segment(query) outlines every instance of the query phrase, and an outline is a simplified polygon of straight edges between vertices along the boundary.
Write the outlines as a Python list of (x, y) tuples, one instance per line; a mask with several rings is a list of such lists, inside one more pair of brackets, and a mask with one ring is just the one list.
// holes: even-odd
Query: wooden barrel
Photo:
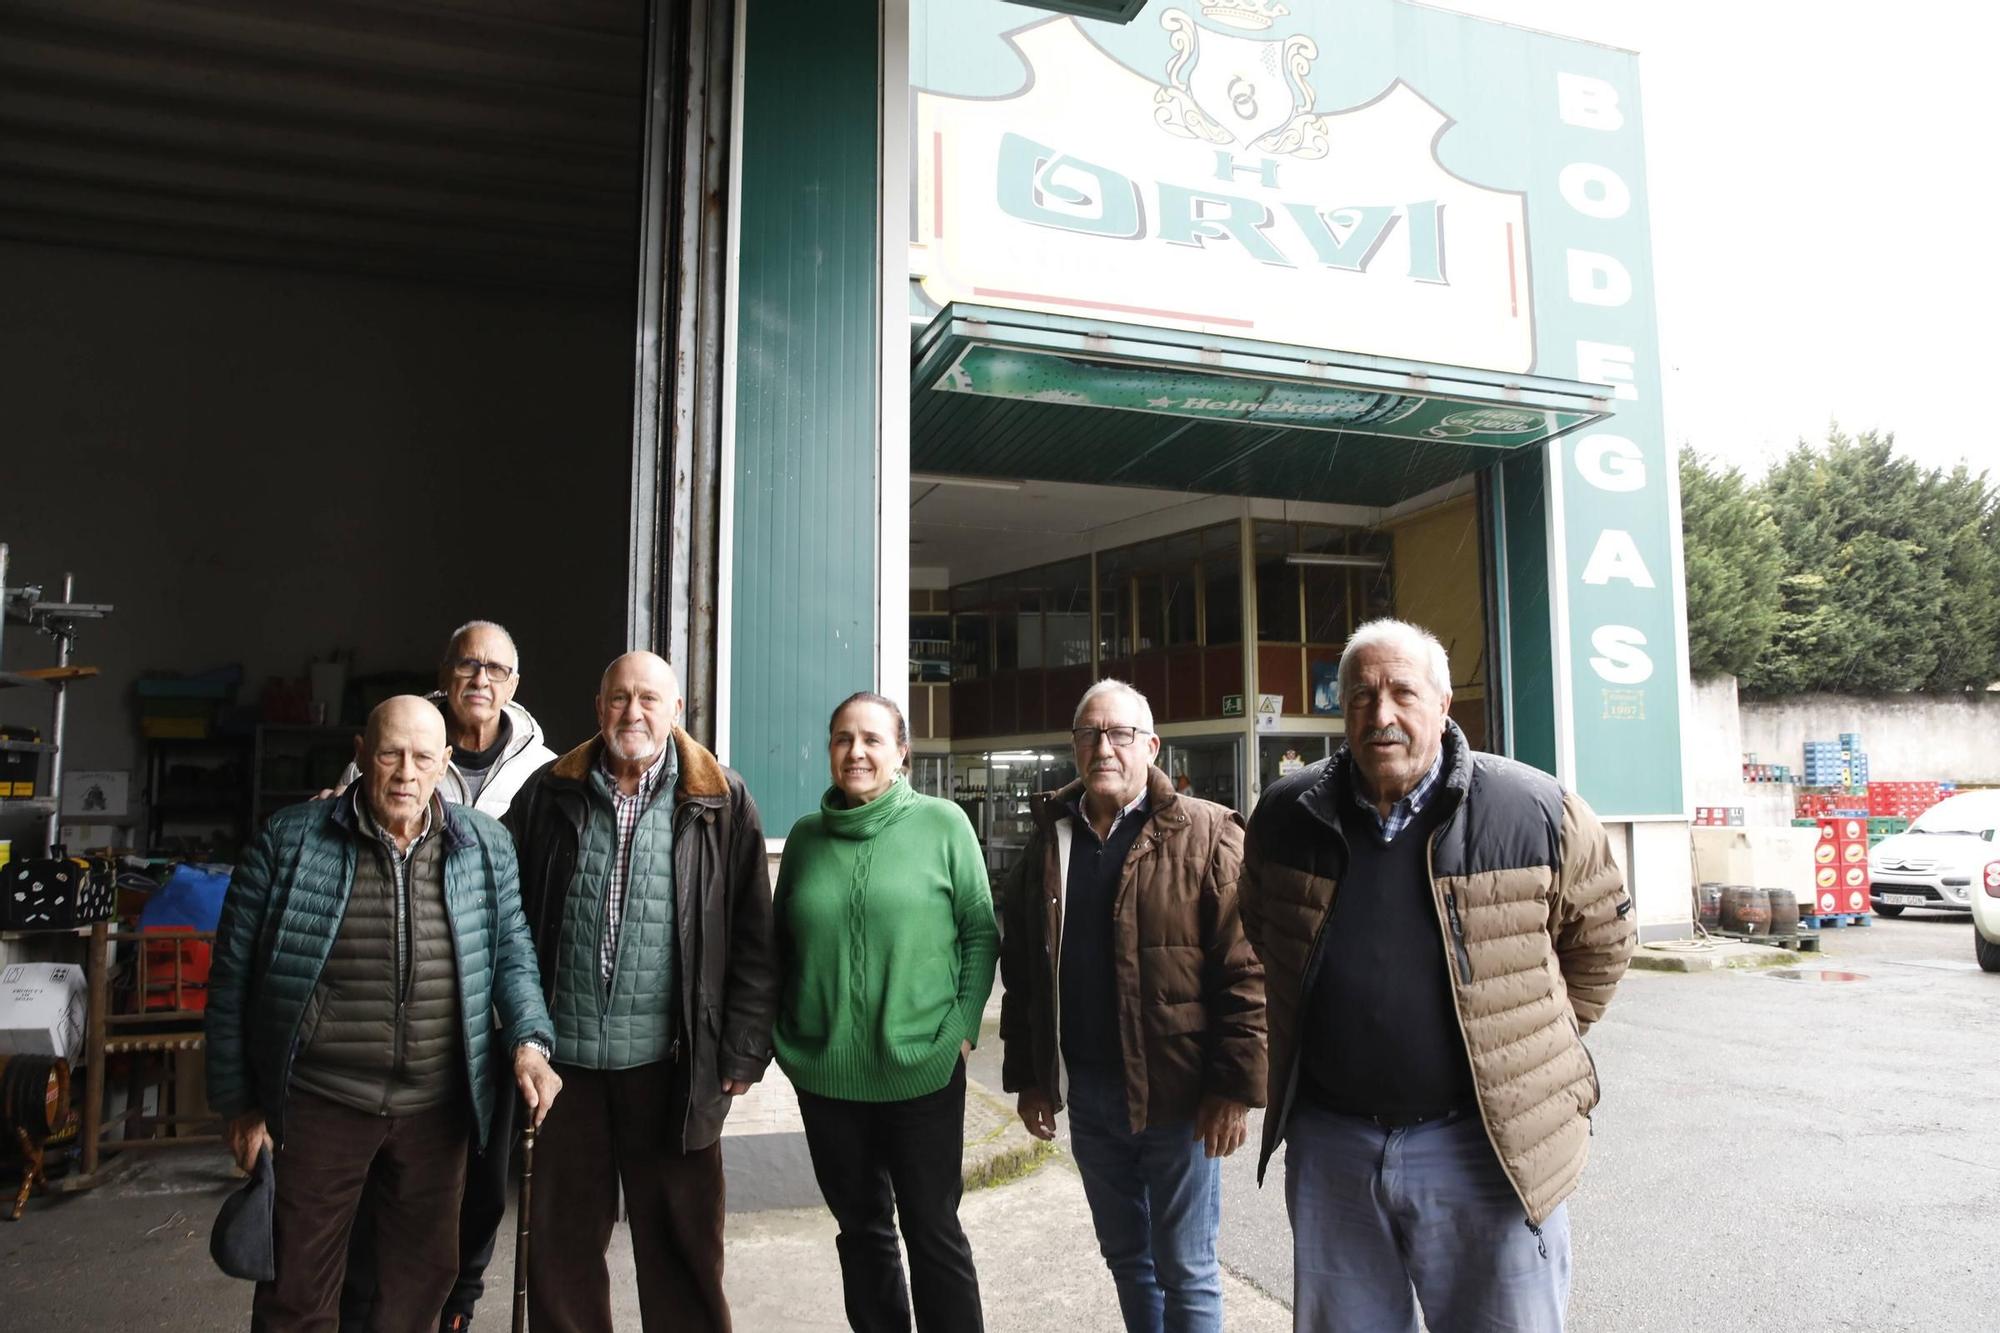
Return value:
[(1743, 885), (1727, 885), (1722, 888), (1719, 912), (1720, 927), (1723, 931), (1749, 935), (1763, 935), (1768, 933), (1770, 924), (1770, 908), (1768, 896), (1763, 890)]
[(1768, 932), (1774, 936), (1790, 937), (1797, 935), (1800, 924), (1800, 908), (1795, 894), (1791, 889), (1772, 888), (1765, 890), (1769, 909)]
[(38, 1144), (63, 1127), (69, 1116), (69, 1069), (67, 1061), (56, 1057), (32, 1055), (0, 1056), (0, 1128), (25, 1130), (31, 1142)]
[(1703, 882), (1698, 887), (1698, 922), (1704, 929), (1713, 930), (1719, 927), (1723, 885), (1718, 882)]

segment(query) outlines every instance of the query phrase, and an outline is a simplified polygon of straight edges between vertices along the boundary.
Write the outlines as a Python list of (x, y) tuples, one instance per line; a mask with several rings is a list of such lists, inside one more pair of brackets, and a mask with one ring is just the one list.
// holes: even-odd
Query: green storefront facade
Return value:
[(1679, 736), (1687, 686), (1675, 475), (1662, 424), (1636, 56), (1397, 0), (899, 1), (877, 5), (740, 0), (733, 12), (720, 345), (720, 387), (715, 578), (704, 586), (658, 572), (686, 603), (662, 618), (706, 628), (714, 700), (701, 726), (749, 781), (775, 838), (818, 800), (827, 710), (852, 689), (910, 690), (911, 473), (983, 484), (1148, 485), (1241, 499), (1247, 541), (1254, 507), (1278, 497), (1403, 511), (1451, 487), (1477, 515), (1485, 722), (1492, 746), (1557, 774), (1614, 823), (1650, 935), (1687, 921), (1687, 821)]

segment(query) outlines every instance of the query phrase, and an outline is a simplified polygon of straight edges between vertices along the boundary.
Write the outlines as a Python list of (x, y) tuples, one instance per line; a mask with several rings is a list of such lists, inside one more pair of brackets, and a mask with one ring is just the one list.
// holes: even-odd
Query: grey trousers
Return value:
[(1294, 1329), (1299, 1333), (1417, 1333), (1419, 1306), (1429, 1333), (1561, 1333), (1571, 1284), (1571, 1259), (1566, 1205), (1560, 1207), (1537, 1229), (1529, 1226), (1519, 1198), (1501, 1169), (1476, 1111), (1401, 1129), (1382, 1129), (1368, 1120), (1335, 1114), (1300, 1103), (1288, 1123), (1284, 1187), (1294, 1238)]

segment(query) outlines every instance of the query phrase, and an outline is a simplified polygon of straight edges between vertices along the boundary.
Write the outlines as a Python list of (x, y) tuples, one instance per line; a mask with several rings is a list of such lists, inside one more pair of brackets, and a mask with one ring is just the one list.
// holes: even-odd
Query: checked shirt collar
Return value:
[(1428, 771), (1411, 792), (1393, 805), (1385, 818), (1374, 803), (1361, 789), (1361, 776), (1358, 766), (1351, 766), (1351, 793), (1355, 802), (1375, 820), (1381, 841), (1385, 844), (1392, 842), (1425, 807), (1435, 795), (1441, 783), (1443, 771), (1444, 747), (1440, 744), (1438, 753)]

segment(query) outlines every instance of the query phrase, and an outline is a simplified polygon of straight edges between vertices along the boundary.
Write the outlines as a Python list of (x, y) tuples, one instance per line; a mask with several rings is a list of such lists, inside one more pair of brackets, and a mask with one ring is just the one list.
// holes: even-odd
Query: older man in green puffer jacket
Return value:
[(425, 700), (403, 695), (377, 707), (357, 748), (362, 780), (340, 799), (291, 807), (272, 817), (232, 878), (218, 931), (207, 1016), (209, 1101), (225, 1117), (231, 1150), (246, 1168), (266, 1146), (274, 1153), (276, 1280), (258, 1284), (253, 1308), (257, 1326), (274, 1330), (334, 1326), (348, 1227), (371, 1167), (379, 1173), (377, 1329), (428, 1333), (457, 1274), (457, 1222), (468, 1138), (483, 1142), (494, 1111), (486, 1068), (496, 1039), (506, 1044), (522, 1095), (539, 1123), (561, 1086), (547, 1059), (553, 1034), (520, 901), (513, 842), (493, 818), (434, 797), (449, 757), (440, 713)]

